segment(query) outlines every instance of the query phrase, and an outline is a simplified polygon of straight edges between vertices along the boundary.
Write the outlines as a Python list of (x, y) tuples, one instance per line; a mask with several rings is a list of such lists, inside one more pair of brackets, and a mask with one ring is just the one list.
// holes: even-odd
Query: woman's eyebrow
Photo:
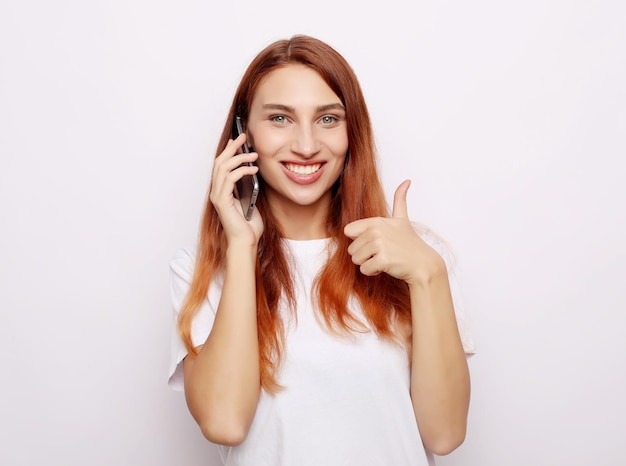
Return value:
[(270, 104), (264, 104), (261, 109), (268, 110), (279, 110), (292, 113), (295, 112), (295, 108), (286, 105), (280, 104), (268, 103)]
[(329, 104), (320, 106), (316, 108), (316, 112), (323, 112), (333, 110), (339, 110), (345, 112), (345, 108), (342, 104), (338, 103), (333, 103), (335, 104)]

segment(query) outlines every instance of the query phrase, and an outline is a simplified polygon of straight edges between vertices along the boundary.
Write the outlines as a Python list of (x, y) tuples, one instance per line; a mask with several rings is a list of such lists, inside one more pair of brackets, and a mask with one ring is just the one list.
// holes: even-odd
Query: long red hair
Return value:
[[(233, 118), (237, 113), (247, 122), (250, 103), (261, 80), (270, 72), (288, 64), (304, 64), (319, 73), (345, 106), (349, 148), (343, 173), (334, 187), (329, 217), (326, 224), (327, 234), (336, 243), (332, 255), (317, 279), (315, 288), (321, 315), (328, 329), (335, 332), (348, 332), (358, 330), (360, 322), (347, 307), (350, 296), (356, 297), (362, 306), (364, 315), (372, 329), (381, 337), (408, 344), (411, 325), (410, 303), (408, 289), (405, 283), (384, 273), (374, 277), (363, 276), (352, 262), (347, 250), (351, 240), (343, 234), (343, 226), (357, 219), (389, 216), (389, 211), (377, 169), (374, 139), (366, 103), (356, 76), (350, 66), (338, 52), (323, 42), (307, 36), (297, 35), (288, 40), (277, 41), (265, 48), (249, 65), (235, 94), (216, 152), (216, 156), (222, 152), (231, 136)], [(259, 241), (256, 275), (256, 297), (260, 363), (261, 385), (268, 392), (276, 392), (280, 387), (276, 376), (284, 345), (283, 324), (277, 308), (282, 295), (295, 308), (292, 277), (287, 258), (281, 244), (282, 232), (264, 197), (262, 188), (257, 204), (264, 223), (264, 232)], [(197, 354), (191, 340), (191, 324), (194, 316), (207, 294), (210, 282), (222, 266), (226, 247), (226, 239), (216, 210), (207, 197), (199, 235), (199, 242), (194, 272), (190, 288), (179, 315), (178, 328), (183, 341), (191, 354)]]

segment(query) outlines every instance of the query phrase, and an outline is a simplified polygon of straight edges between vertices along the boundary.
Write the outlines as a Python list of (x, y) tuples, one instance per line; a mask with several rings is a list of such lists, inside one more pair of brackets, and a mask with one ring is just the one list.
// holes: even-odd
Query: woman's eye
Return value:
[(271, 117), (270, 116), (270, 120), (274, 122), (274, 123), (283, 124), (286, 122), (286, 117), (282, 115), (275, 115)]
[(322, 123), (327, 124), (331, 124), (339, 120), (338, 119), (338, 118), (332, 115), (326, 115), (321, 118)]

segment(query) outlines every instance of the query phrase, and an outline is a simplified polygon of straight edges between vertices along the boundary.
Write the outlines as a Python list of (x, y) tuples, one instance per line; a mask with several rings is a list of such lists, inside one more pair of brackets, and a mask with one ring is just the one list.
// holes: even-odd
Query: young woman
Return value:
[[(303, 35), (269, 45), (250, 64), (236, 92), (218, 148), (197, 251), (181, 250), (171, 261), (173, 303), (177, 314), (169, 381), (174, 388), (184, 389), (189, 410), (207, 439), (219, 445), (225, 465), (279, 466), (332, 465), (426, 465), (428, 453), (447, 454), (464, 441), (471, 385), (465, 354), (472, 352), (472, 343), (464, 330), (452, 275), (447, 270), (444, 250), (434, 236), (415, 228), (407, 217), (406, 200), (409, 180), (397, 187), (390, 214), (377, 171), (373, 134), (365, 101), (353, 71), (341, 55), (325, 43)], [(252, 216), (248, 222), (234, 193), (236, 181), (251, 173), (260, 177), (261, 191)], [(233, 116), (241, 115), (247, 132), (231, 140)], [(244, 141), (253, 147), (252, 154), (240, 153)]]

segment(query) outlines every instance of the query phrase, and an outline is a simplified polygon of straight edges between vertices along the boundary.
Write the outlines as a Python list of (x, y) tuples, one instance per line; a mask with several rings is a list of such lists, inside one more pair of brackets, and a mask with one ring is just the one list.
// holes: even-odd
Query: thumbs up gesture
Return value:
[(373, 276), (384, 272), (411, 285), (428, 283), (433, 276), (442, 273), (446, 273), (445, 263), (439, 254), (422, 240), (408, 219), (406, 195), (410, 185), (410, 180), (406, 180), (397, 187), (394, 196), (392, 215), (389, 219), (380, 217), (362, 219), (350, 223), (344, 227), (344, 234), (353, 240), (348, 249), (354, 264), (360, 266), (360, 270), (364, 275)]

